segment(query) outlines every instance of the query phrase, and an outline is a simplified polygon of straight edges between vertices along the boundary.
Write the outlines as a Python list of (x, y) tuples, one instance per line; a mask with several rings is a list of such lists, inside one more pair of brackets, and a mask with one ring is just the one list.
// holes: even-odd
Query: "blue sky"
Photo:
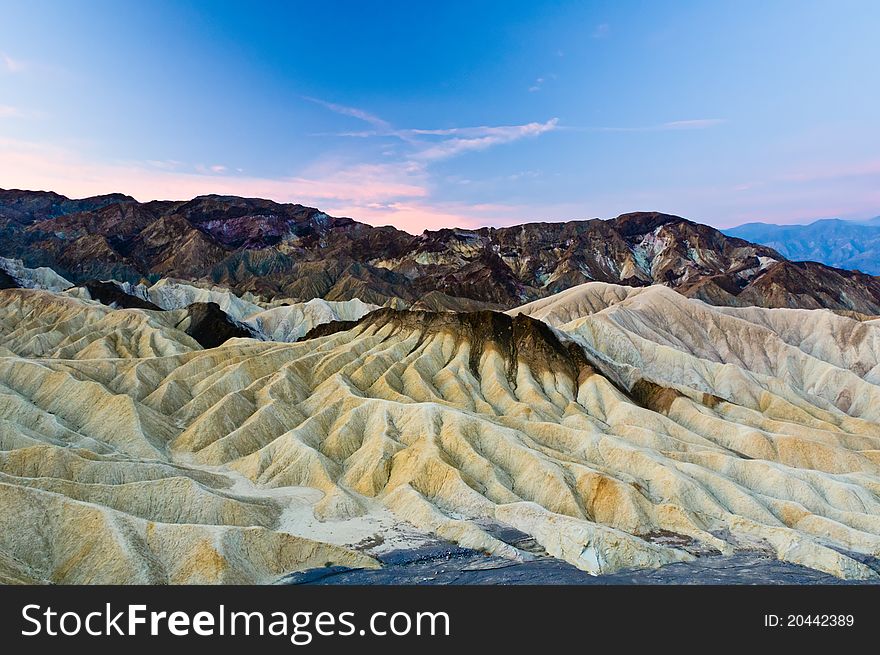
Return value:
[(822, 2), (307, 2), (53, 2), (0, 0), (0, 187), (52, 189), (73, 197), (120, 190), (143, 200), (218, 192), (300, 202), (376, 224), (393, 224), (413, 232), (441, 226), (505, 225), (523, 221), (608, 217), (632, 210), (661, 210), (721, 227), (752, 221), (799, 222), (827, 216), (866, 217), (880, 214), (880, 4), (873, 0)]

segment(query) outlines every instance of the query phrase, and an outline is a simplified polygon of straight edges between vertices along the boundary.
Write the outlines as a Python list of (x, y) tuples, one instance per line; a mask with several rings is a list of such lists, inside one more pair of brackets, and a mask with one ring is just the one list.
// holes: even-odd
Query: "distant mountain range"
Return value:
[(676, 216), (654, 212), (626, 213), (614, 219), (525, 224), (502, 228), (427, 230), (415, 236), (392, 227), (373, 227), (348, 218), (335, 218), (315, 208), (256, 199), (210, 195), (186, 201), (156, 201), (141, 203), (120, 193), (75, 201), (51, 192), (0, 190), (0, 256), (19, 258), (28, 267), (47, 266), (77, 285), (94, 279), (136, 283), (170, 277), (201, 283), (222, 285), (240, 294), (249, 292), (268, 298), (347, 300), (357, 298), (368, 303), (433, 310), (508, 309), (593, 280), (639, 287), (659, 283), (715, 305), (844, 309), (870, 315), (880, 314), (880, 278), (813, 263), (796, 263), (770, 247), (758, 245)]
[(806, 225), (782, 225), (759, 223), (749, 223), (725, 231), (726, 234), (771, 247), (789, 259), (803, 261), (816, 261), (835, 267), (861, 271), (873, 275), (880, 275), (880, 216), (867, 221), (858, 221), (834, 219), (822, 219)]

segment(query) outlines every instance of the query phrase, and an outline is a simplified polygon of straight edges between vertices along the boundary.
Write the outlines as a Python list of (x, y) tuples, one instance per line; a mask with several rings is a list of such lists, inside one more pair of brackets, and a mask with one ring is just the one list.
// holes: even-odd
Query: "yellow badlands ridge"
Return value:
[(880, 324), (826, 311), (712, 307), (662, 287), (628, 288), (592, 282), (504, 314), (441, 314), (377, 310), (351, 328), (291, 344), (237, 339), (206, 351), (175, 326), (186, 311), (116, 310), (62, 294), (18, 289), (0, 294), (0, 581), (78, 583), (212, 583), (269, 582), (289, 571), (334, 564), (377, 567), (375, 559), (352, 547), (377, 533), (396, 544), (408, 534), (431, 533), (502, 557), (531, 558), (483, 530), (487, 520), (508, 524), (531, 535), (551, 554), (594, 574), (692, 559), (694, 555), (657, 536), (674, 533), (726, 554), (738, 548), (769, 548), (778, 558), (854, 580), (878, 577), (856, 555), (880, 556)]

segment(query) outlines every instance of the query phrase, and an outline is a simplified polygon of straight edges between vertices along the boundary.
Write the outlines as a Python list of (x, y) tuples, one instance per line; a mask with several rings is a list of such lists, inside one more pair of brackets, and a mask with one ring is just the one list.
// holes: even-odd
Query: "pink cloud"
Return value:
[(801, 165), (782, 173), (768, 174), (765, 180), (745, 182), (734, 187), (735, 193), (728, 195), (721, 193), (717, 194), (718, 199), (726, 198), (724, 208), (715, 215), (721, 218), (715, 224), (726, 227), (753, 221), (762, 221), (784, 224), (810, 222), (817, 219), (830, 217), (853, 218), (867, 218), (880, 214), (880, 159), (847, 162), (832, 162)]
[(414, 200), (380, 204), (349, 206), (327, 206), (328, 213), (339, 216), (350, 216), (374, 226), (391, 225), (413, 234), (419, 234), (426, 229), (453, 228), (473, 229), (491, 225), (497, 226), (520, 223), (535, 215), (535, 211), (531, 208), (511, 205), (485, 203), (481, 204), (470, 204), (451, 202), (433, 204)]
[(426, 196), (427, 190), (407, 166), (367, 164), (314, 166), (301, 175), (275, 179), (238, 175), (227, 175), (224, 166), (185, 172), (180, 162), (132, 162), (104, 163), (92, 162), (65, 148), (0, 138), (0, 179), (5, 187), (52, 189), (70, 196), (84, 196), (115, 191), (122, 191), (143, 200), (159, 198), (185, 198), (208, 193), (259, 195), (284, 201), (323, 200), (330, 199), (360, 203)]
[(473, 228), (490, 225), (501, 226), (536, 220), (567, 219), (580, 214), (582, 208), (572, 205), (544, 204), (534, 206), (494, 203), (432, 202), (429, 178), (423, 165), (407, 161), (373, 164), (328, 159), (311, 165), (297, 175), (278, 179), (264, 178), (201, 167), (201, 171), (177, 160), (106, 163), (93, 161), (67, 148), (0, 138), (0, 187), (52, 190), (71, 197), (82, 197), (113, 192), (126, 193), (142, 201), (154, 199), (186, 199), (205, 194), (233, 195), (268, 198), (280, 202), (294, 202), (316, 207), (336, 216), (346, 216), (374, 225), (392, 225), (414, 234), (443, 227)]
[(447, 227), (477, 228), (483, 223), (466, 212), (459, 212), (454, 209), (446, 209), (416, 202), (395, 202), (390, 204), (354, 205), (332, 205), (327, 208), (328, 213), (339, 216), (349, 216), (374, 226), (392, 225), (411, 234), (418, 234), (427, 228), (432, 230)]
[[(105, 163), (93, 162), (65, 148), (0, 138), (0, 187), (52, 190), (73, 198), (114, 192), (123, 192), (143, 201), (154, 199), (187, 199), (207, 193), (269, 198), (281, 202), (293, 202), (316, 206), (329, 211), (333, 207), (351, 207), (350, 215), (356, 219), (365, 211), (378, 220), (377, 207), (394, 207), (395, 203), (427, 198), (428, 192), (419, 169), (406, 164), (344, 164), (340, 162), (326, 162), (311, 167), (299, 175), (275, 179), (233, 174), (220, 170), (187, 168), (179, 162), (131, 162)], [(386, 224), (398, 216), (409, 224), (412, 213), (402, 209), (391, 209)]]
[(478, 203), (432, 202), (423, 167), (406, 162), (383, 164), (349, 164), (339, 161), (327, 160), (313, 165), (298, 175), (277, 179), (262, 178), (202, 168), (202, 173), (177, 161), (101, 163), (91, 161), (66, 148), (0, 138), (0, 187), (52, 190), (73, 198), (114, 192), (123, 192), (143, 201), (154, 199), (186, 199), (209, 193), (267, 198), (280, 202), (294, 202), (317, 207), (333, 215), (350, 217), (374, 225), (392, 225), (414, 234), (430, 229), (455, 226), (464, 228), (517, 223), (539, 214), (534, 208), (494, 203)]

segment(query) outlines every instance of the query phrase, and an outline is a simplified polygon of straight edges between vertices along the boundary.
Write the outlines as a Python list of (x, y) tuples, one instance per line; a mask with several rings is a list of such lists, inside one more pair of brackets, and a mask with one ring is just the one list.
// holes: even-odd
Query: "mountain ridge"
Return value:
[(113, 279), (134, 283), (168, 277), (225, 286), (236, 292), (297, 299), (360, 300), (379, 305), (398, 302), (428, 310), (507, 309), (591, 281), (638, 286), (662, 284), (715, 305), (824, 308), (880, 315), (880, 278), (825, 266), (792, 262), (775, 250), (674, 215), (657, 212), (633, 212), (610, 219), (526, 223), (509, 227), (447, 228), (412, 235), (391, 226), (374, 227), (346, 217), (338, 218), (304, 205), (233, 196), (203, 195), (188, 201), (138, 201), (120, 194), (73, 200), (45, 192), (0, 191), (0, 254), (21, 256), (27, 266), (48, 266), (75, 282), (91, 279)]
[(781, 225), (757, 222), (749, 223), (725, 230), (726, 234), (735, 236), (766, 245), (778, 250), (785, 258), (816, 261), (834, 267), (860, 271), (873, 275), (880, 275), (880, 217), (864, 221), (846, 220), (835, 218), (822, 219), (803, 225)]

